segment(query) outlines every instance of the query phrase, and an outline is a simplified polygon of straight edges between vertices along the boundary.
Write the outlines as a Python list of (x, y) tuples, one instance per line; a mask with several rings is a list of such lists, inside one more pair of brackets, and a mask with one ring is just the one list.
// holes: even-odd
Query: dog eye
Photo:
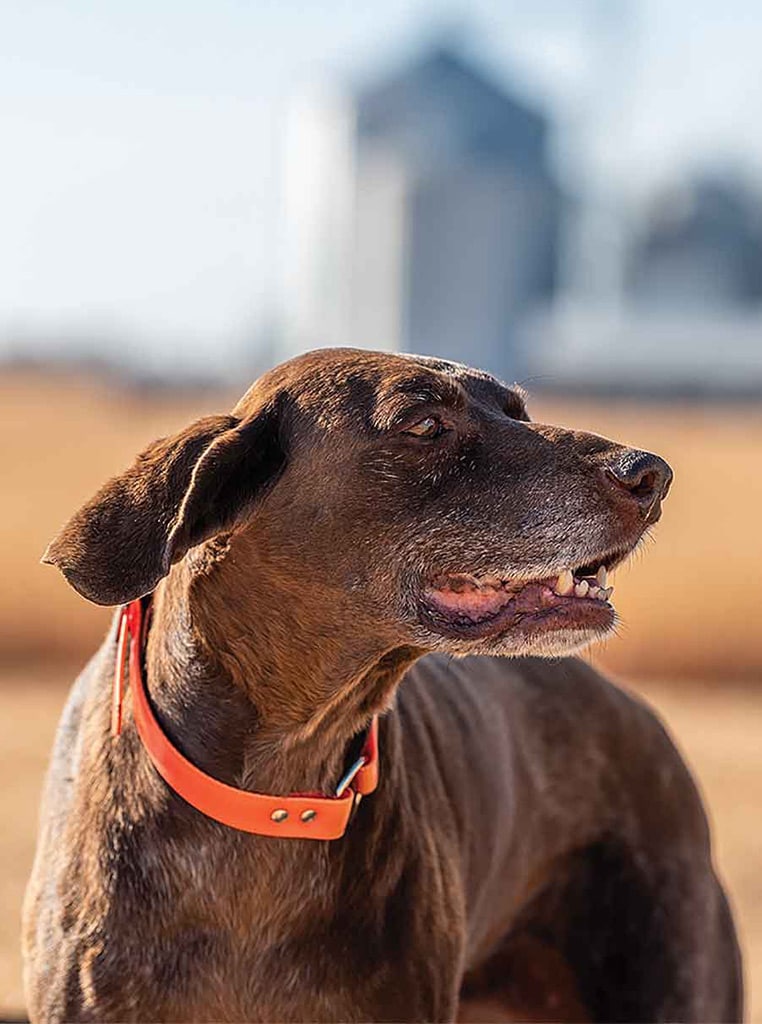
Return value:
[(428, 416), (406, 428), (403, 432), (416, 437), (428, 439), (435, 438), (444, 432), (444, 426), (440, 420), (435, 417)]

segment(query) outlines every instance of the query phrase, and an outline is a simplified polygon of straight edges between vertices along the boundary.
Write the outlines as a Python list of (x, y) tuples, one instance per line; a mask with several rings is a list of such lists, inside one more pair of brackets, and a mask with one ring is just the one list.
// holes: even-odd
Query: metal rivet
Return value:
[(277, 809), (271, 813), (271, 819), (275, 822), (279, 823), (285, 821), (288, 817), (288, 811), (284, 809)]
[(308, 822), (313, 820), (317, 816), (317, 812), (312, 809), (307, 809), (301, 813), (301, 820), (304, 822)]

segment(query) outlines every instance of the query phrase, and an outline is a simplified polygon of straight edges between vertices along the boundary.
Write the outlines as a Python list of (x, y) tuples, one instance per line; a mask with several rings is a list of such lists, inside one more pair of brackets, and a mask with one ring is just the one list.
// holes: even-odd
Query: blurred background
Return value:
[(658, 452), (672, 462), (677, 478), (654, 544), (615, 580), (624, 624), (618, 637), (590, 656), (656, 706), (694, 770), (709, 806), (718, 863), (737, 914), (751, 993), (750, 1020), (762, 1021), (762, 532), (762, 9), (754, 0), (387, 0), (383, 3), (317, 2), (5, 0), (0, 8), (0, 441), (3, 484), (0, 508), (0, 760), (3, 828), (0, 834), (0, 1014), (23, 1014), (18, 943), (20, 902), (33, 851), (39, 790), (58, 714), (73, 676), (102, 637), (110, 613), (88, 606), (37, 561), (47, 541), (73, 510), (148, 441), (206, 412), (225, 410), (261, 370), (308, 347), (342, 345), (432, 353), (478, 365), (528, 388), (533, 417), (594, 430)]

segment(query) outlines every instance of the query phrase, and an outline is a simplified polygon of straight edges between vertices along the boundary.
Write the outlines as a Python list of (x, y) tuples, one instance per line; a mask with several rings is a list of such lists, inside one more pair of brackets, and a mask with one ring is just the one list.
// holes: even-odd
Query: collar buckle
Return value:
[(341, 797), (345, 791), (355, 779), (359, 772), (366, 764), (366, 755), (361, 755), (350, 767), (338, 782), (334, 793), (335, 797)]

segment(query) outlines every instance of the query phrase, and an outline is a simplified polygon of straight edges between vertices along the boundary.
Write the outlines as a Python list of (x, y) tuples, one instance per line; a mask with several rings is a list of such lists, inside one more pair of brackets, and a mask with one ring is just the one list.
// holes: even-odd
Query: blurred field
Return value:
[[(635, 677), (654, 675), (725, 679), (758, 678), (762, 675), (762, 631), (752, 626), (762, 599), (762, 531), (758, 528), (762, 503), (762, 410), (758, 407), (695, 407), (665, 403), (642, 405), (581, 400), (565, 403), (547, 399), (530, 404), (534, 418), (587, 428), (659, 453), (671, 461), (677, 476), (653, 545), (616, 575), (616, 603), (624, 621), (620, 636), (601, 653), (603, 662)], [(227, 394), (172, 396), (162, 393), (137, 394), (83, 378), (16, 373), (0, 376), (0, 453), (3, 475), (3, 501), (0, 510), (0, 552), (6, 584), (0, 591), (0, 659), (6, 662), (57, 656), (79, 656), (101, 636), (108, 613), (87, 605), (63, 584), (53, 569), (37, 564), (47, 542), (64, 520), (109, 476), (129, 463), (134, 453), (153, 438), (180, 427), (196, 416), (229, 408), (237, 395)]]
[(126, 466), (142, 446), (203, 414), (228, 408), (233, 396), (181, 396), (150, 392), (144, 395), (84, 377), (11, 373), (0, 376), (0, 460), (3, 471), (3, 499), (0, 511), (0, 553), (6, 581), (14, 581), (0, 590), (0, 661), (19, 662), (57, 657), (77, 657), (94, 645), (104, 629), (110, 613), (87, 604), (55, 579), (57, 573), (38, 563), (48, 541), (69, 514), (107, 478)]
[[(762, 800), (762, 688), (726, 691), (720, 688), (652, 683), (636, 687), (659, 708), (699, 779), (709, 806), (714, 828), (716, 858), (731, 895), (745, 951), (747, 983), (752, 990), (749, 1021), (762, 1024), (762, 873), (762, 832), (759, 821)], [(0, 919), (0, 1013), (18, 1012), (22, 1006), (19, 945), (20, 905), (33, 854), (40, 785), (58, 715), (75, 670), (74, 666), (0, 673), (0, 776), (4, 783), (0, 795), (0, 817), (5, 824), (0, 833), (0, 891), (3, 913)]]
[(599, 659), (609, 667), (638, 679), (644, 676), (702, 678), (719, 681), (762, 678), (762, 635), (758, 610), (762, 602), (762, 532), (759, 527), (762, 504), (762, 406), (740, 406), (580, 402), (566, 404), (555, 402), (529, 403), (534, 418), (589, 429), (634, 446), (658, 452), (672, 465), (676, 476), (660, 522), (653, 533), (653, 543), (646, 544), (632, 561), (615, 574), (615, 604), (624, 621), (618, 637), (608, 642)]
[[(717, 858), (736, 907), (746, 951), (748, 973), (759, 994), (750, 1019), (762, 1022), (762, 848), (762, 638), (758, 608), (762, 605), (762, 531), (758, 528), (762, 503), (762, 411), (758, 408), (545, 400), (530, 405), (534, 418), (590, 429), (660, 453), (672, 463), (677, 478), (654, 543), (615, 577), (617, 606), (625, 621), (620, 635), (595, 657), (630, 681), (658, 706), (700, 778), (714, 821)], [(18, 1011), (21, 1005), (18, 951), (18, 915), (22, 888), (31, 864), (39, 787), (57, 716), (76, 667), (101, 638), (110, 612), (87, 605), (63, 584), (55, 571), (37, 563), (48, 540), (70, 513), (149, 440), (182, 426), (197, 415), (228, 409), (237, 395), (216, 393), (176, 395), (154, 391), (140, 394), (85, 377), (14, 372), (0, 375), (0, 448), (4, 497), (0, 507), (0, 557), (5, 585), (0, 589), (0, 809), (0, 887), (4, 912), (0, 921), (0, 1010)]]

